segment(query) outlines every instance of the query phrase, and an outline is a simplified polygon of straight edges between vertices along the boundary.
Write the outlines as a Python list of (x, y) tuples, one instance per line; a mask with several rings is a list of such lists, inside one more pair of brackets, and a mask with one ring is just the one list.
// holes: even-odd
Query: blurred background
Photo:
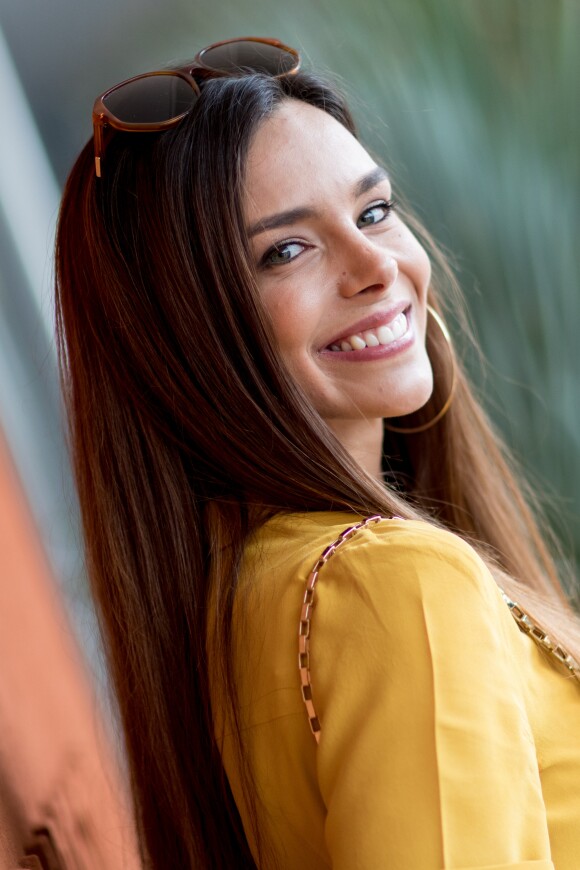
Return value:
[(97, 679), (101, 679), (99, 646), (86, 587), (77, 510), (66, 453), (53, 340), (51, 249), (60, 188), (78, 151), (91, 134), (91, 113), (94, 96), (122, 79), (192, 57), (198, 49), (214, 41), (240, 35), (275, 36), (300, 49), (306, 64), (339, 74), (348, 92), (365, 142), (384, 159), (401, 191), (439, 242), (451, 253), (487, 363), (472, 359), (473, 377), (482, 389), (491, 415), (545, 499), (545, 511), (562, 538), (564, 558), (576, 570), (580, 554), (580, 497), (579, 306), (580, 245), (576, 238), (580, 206), (580, 2), (573, 0), (297, 0), (290, 4), (267, 0), (101, 0), (98, 4), (76, 0), (0, 0), (0, 421), (56, 576), (62, 583), (73, 620)]

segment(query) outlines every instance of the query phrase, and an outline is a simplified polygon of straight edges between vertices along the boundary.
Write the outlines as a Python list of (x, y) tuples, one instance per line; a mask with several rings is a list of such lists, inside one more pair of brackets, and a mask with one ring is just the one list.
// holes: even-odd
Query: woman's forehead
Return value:
[(293, 99), (287, 100), (260, 125), (253, 138), (248, 155), (245, 176), (245, 212), (250, 223), (256, 216), (283, 208), (288, 209), (324, 197), (344, 195), (348, 196), (357, 180), (376, 166), (375, 161), (353, 135), (340, 123), (326, 112), (307, 103)]

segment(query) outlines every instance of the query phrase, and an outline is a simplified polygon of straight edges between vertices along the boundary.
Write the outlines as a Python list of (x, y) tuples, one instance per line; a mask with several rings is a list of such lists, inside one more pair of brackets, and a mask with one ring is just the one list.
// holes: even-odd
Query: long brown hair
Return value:
[[(231, 614), (239, 567), (248, 533), (275, 512), (335, 509), (427, 519), (441, 523), (481, 546), (493, 569), (554, 600), (556, 617), (566, 609), (553, 564), (504, 455), (461, 371), (453, 408), (437, 426), (421, 435), (385, 437), (385, 486), (368, 476), (344, 450), (280, 362), (259, 298), (241, 212), (245, 160), (255, 128), (286, 98), (301, 99), (324, 110), (355, 134), (352, 118), (338, 91), (315, 75), (303, 73), (278, 80), (258, 75), (208, 81), (192, 113), (177, 127), (162, 134), (116, 134), (108, 147), (102, 180), (94, 177), (91, 141), (81, 153), (69, 177), (62, 203), (57, 239), (56, 308), (61, 371), (84, 528), (88, 569), (123, 722), (143, 862), (149, 868), (255, 867), (222, 765), (211, 712), (209, 662), (217, 658), (219, 675), (236, 720), (230, 651)], [(428, 340), (437, 388), (423, 414), (432, 416), (449, 386), (449, 354), (435, 330)], [(441, 273), (430, 289), (430, 303), (441, 309), (454, 278), (434, 245), (431, 254)], [(208, 644), (209, 609), (218, 615)]]

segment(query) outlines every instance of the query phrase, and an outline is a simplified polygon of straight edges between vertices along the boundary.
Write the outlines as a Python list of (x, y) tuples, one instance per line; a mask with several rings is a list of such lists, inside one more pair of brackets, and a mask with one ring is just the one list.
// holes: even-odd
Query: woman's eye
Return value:
[(301, 253), (305, 246), (298, 242), (290, 241), (288, 242), (278, 243), (267, 251), (262, 258), (261, 263), (264, 267), (283, 265), (289, 262)]
[(374, 225), (388, 218), (395, 207), (395, 201), (392, 199), (377, 203), (364, 210), (357, 221), (357, 226), (360, 228)]

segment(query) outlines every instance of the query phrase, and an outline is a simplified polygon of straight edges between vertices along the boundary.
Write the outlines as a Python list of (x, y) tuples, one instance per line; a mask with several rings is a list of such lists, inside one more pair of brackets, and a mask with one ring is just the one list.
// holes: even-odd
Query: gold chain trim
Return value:
[(300, 617), (299, 630), (299, 659), (298, 657), (302, 696), (306, 709), (311, 730), (316, 742), (319, 743), (321, 727), (312, 699), (312, 689), (310, 673), (310, 660), (309, 656), (311, 621), (314, 604), (314, 593), (320, 570), (346, 541), (355, 535), (360, 530), (385, 518), (378, 515), (374, 515), (346, 529), (324, 550), (311, 571), (307, 580)]
[[(306, 708), (311, 731), (318, 744), (320, 740), (321, 725), (313, 703), (310, 670), (310, 640), (312, 613), (315, 606), (314, 595), (320, 571), (338, 550), (360, 530), (387, 518), (377, 515), (373, 515), (358, 523), (345, 529), (322, 553), (308, 576), (300, 616), (298, 637), (299, 643), (298, 665), (300, 676), (302, 697)], [(519, 628), (533, 639), (536, 643), (570, 671), (573, 677), (580, 681), (580, 664), (563, 647), (552, 642), (547, 633), (515, 602), (514, 603), (500, 587), (500, 592)], [(390, 519), (403, 519), (400, 517), (393, 517)]]
[(580, 681), (580, 664), (566, 649), (552, 641), (544, 629), (528, 614), (501, 589), (500, 590), (503, 598), (520, 629), (534, 640), (538, 646), (566, 667), (574, 678)]

